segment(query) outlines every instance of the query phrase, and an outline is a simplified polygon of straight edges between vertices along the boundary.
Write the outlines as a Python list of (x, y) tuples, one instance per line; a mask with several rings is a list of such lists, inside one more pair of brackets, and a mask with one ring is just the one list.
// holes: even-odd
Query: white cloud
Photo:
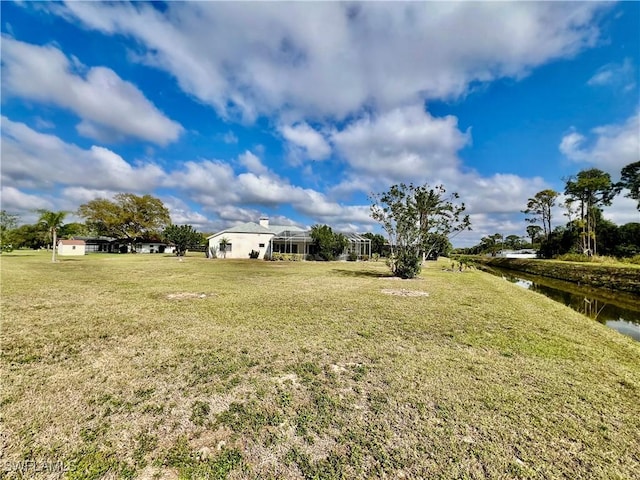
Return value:
[(196, 230), (201, 231), (205, 229), (209, 230), (211, 225), (210, 221), (206, 216), (199, 212), (195, 211), (185, 202), (181, 199), (174, 196), (168, 196), (161, 199), (169, 211), (172, 223), (178, 225), (192, 225)]
[(58, 49), (52, 46), (40, 46), (24, 43), (3, 35), (2, 40), (2, 86), (4, 95), (12, 95), (69, 109), (83, 118), (77, 129), (80, 134), (103, 141), (117, 141), (127, 137), (134, 137), (164, 145), (177, 139), (183, 129), (179, 124), (169, 119), (153, 105), (135, 85), (120, 78), (113, 70), (103, 67), (94, 67), (87, 69), (76, 61), (71, 61)]
[(371, 223), (368, 206), (359, 206), (343, 205), (328, 199), (325, 194), (312, 189), (299, 187), (269, 170), (250, 152), (245, 152), (240, 160), (243, 165), (250, 165), (255, 170), (236, 175), (230, 165), (221, 161), (206, 160), (186, 162), (181, 169), (170, 172), (163, 186), (177, 188), (192, 200), (200, 204), (208, 211), (215, 212), (219, 218), (230, 223), (254, 221), (264, 212), (259, 207), (270, 209), (285, 205), (291, 205), (297, 212), (310, 218), (315, 222), (329, 223), (346, 221)]
[(42, 130), (47, 129), (51, 129), (55, 128), (55, 124), (52, 122), (44, 119), (39, 116), (35, 118), (35, 125), (38, 129)]
[(10, 212), (19, 214), (37, 209), (53, 209), (53, 203), (39, 195), (28, 194), (14, 187), (3, 185), (1, 189), (2, 209), (6, 210)]
[(225, 221), (226, 224), (236, 224), (248, 222), (256, 222), (260, 215), (259, 211), (255, 209), (250, 209), (227, 205), (223, 205), (216, 209), (216, 212), (221, 219)]
[(583, 161), (585, 158), (584, 153), (580, 149), (581, 145), (585, 142), (586, 138), (584, 135), (578, 133), (574, 130), (572, 130), (562, 138), (559, 148), (562, 153), (569, 158), (575, 161)]
[(222, 137), (223, 142), (227, 144), (236, 144), (238, 143), (238, 139), (236, 135), (231, 131), (226, 132)]
[(499, 233), (505, 237), (509, 235), (517, 235), (521, 237), (526, 236), (526, 225), (522, 217), (515, 214), (496, 214), (476, 213), (469, 216), (474, 230), (461, 232), (456, 236), (453, 242), (456, 247), (469, 247), (474, 246), (480, 243), (482, 237)]
[(331, 148), (323, 136), (311, 127), (305, 121), (291, 126), (282, 126), (278, 129), (282, 135), (289, 143), (291, 149), (291, 153), (297, 158), (305, 157), (314, 160), (322, 160), (327, 158), (331, 153)]
[(215, 108), (222, 116), (237, 115), (250, 121), (258, 115), (279, 112), (291, 121), (304, 118), (344, 118), (368, 106), (383, 110), (424, 99), (449, 98), (465, 94), (472, 82), (487, 82), (503, 77), (520, 78), (536, 67), (555, 59), (569, 57), (594, 44), (600, 33), (592, 21), (598, 11), (610, 7), (596, 2), (472, 2), (340, 3), (336, 2), (270, 3), (214, 2), (168, 3), (164, 12), (144, 4), (68, 2), (64, 8), (50, 8), (66, 17), (79, 19), (84, 25), (108, 34), (131, 35), (145, 48), (140, 57), (142, 61), (172, 74), (183, 90)]
[(268, 171), (267, 167), (263, 164), (259, 158), (250, 151), (246, 151), (246, 152), (240, 155), (238, 159), (241, 165), (243, 165), (249, 172), (258, 174), (265, 173)]
[(635, 223), (640, 223), (640, 213), (637, 207), (638, 204), (636, 200), (627, 197), (623, 194), (616, 196), (613, 200), (611, 206), (603, 207), (603, 216), (607, 219), (618, 225), (634, 222)]
[(634, 77), (634, 67), (631, 58), (627, 58), (620, 64), (614, 63), (610, 63), (603, 66), (588, 80), (587, 84), (591, 86), (608, 86), (621, 87), (627, 91), (633, 89), (636, 84)]
[[(497, 174), (485, 177), (474, 171), (466, 171), (457, 153), (472, 141), (470, 131), (462, 132), (458, 129), (456, 118), (451, 116), (440, 118), (433, 117), (420, 106), (409, 106), (378, 115), (368, 115), (354, 121), (332, 135), (331, 140), (350, 167), (347, 176), (330, 190), (333, 195), (344, 196), (357, 191), (368, 193), (385, 191), (391, 184), (399, 182), (427, 183), (432, 186), (442, 183), (449, 193), (456, 192), (460, 195), (459, 201), (465, 203), (474, 227), (472, 232), (465, 233), (462, 238), (465, 242), (478, 243), (482, 236), (500, 231), (510, 234), (524, 234), (525, 224), (521, 210), (525, 208), (527, 199), (549, 186), (541, 177), (525, 178), (511, 174)], [(369, 214), (368, 206), (358, 207), (357, 223), (366, 227)]]
[(233, 169), (229, 164), (216, 160), (203, 160), (199, 162), (193, 161), (187, 162), (181, 167), (171, 172), (165, 182), (165, 186), (177, 188), (188, 193), (194, 198), (206, 205), (211, 205), (235, 203), (238, 201), (238, 196), (234, 191), (235, 175)]
[[(332, 193), (339, 196), (358, 191), (366, 193), (385, 191), (391, 184), (399, 182), (427, 183), (432, 186), (443, 183), (449, 193), (456, 192), (460, 195), (459, 202), (464, 202), (470, 215), (474, 231), (465, 233), (455, 244), (468, 243), (472, 245), (478, 243), (482, 236), (500, 231), (506, 234), (524, 234), (525, 224), (521, 210), (526, 207), (527, 199), (549, 186), (541, 177), (525, 178), (511, 174), (497, 174), (487, 177), (481, 175), (477, 172), (465, 170), (457, 153), (472, 141), (470, 132), (461, 132), (458, 128), (456, 118), (451, 116), (442, 118), (434, 118), (419, 105), (395, 109), (382, 115), (368, 116), (354, 121), (332, 135), (332, 141), (351, 169), (346, 178), (331, 189)], [(361, 226), (366, 226), (369, 208), (359, 207), (357, 221)]]
[(624, 123), (600, 126), (591, 130), (589, 138), (578, 132), (572, 131), (563, 137), (559, 146), (561, 152), (572, 161), (589, 164), (607, 171), (613, 177), (617, 177), (622, 167), (640, 160), (640, 112), (629, 117)]
[(549, 187), (541, 177), (525, 178), (510, 174), (496, 174), (490, 177), (483, 177), (475, 173), (460, 175), (457, 181), (450, 183), (450, 191), (457, 191), (461, 196), (461, 200), (467, 205), (469, 213), (481, 213), (485, 214), (504, 213), (518, 213), (526, 208), (527, 199), (532, 197), (538, 192)]
[(160, 184), (165, 174), (160, 167), (152, 163), (146, 163), (134, 166), (112, 151), (103, 147), (93, 146), (88, 150), (64, 142), (54, 135), (36, 132), (23, 123), (15, 122), (2, 116), (2, 179), (4, 184), (26, 188), (51, 188), (57, 185), (76, 186), (90, 189), (119, 190), (138, 192), (151, 190)]
[(111, 190), (92, 189), (83, 187), (67, 187), (62, 190), (62, 197), (71, 204), (75, 205), (74, 210), (80, 205), (97, 198), (111, 198), (119, 192)]
[(461, 132), (457, 126), (457, 118), (452, 116), (434, 118), (419, 105), (394, 109), (382, 115), (368, 115), (348, 125), (341, 131), (335, 132), (331, 138), (339, 153), (359, 175), (363, 174), (382, 179), (388, 182), (409, 181), (420, 183), (427, 180), (434, 181), (434, 176), (450, 176), (452, 172), (457, 171), (459, 161), (457, 155), (458, 151), (470, 142), (470, 134)]

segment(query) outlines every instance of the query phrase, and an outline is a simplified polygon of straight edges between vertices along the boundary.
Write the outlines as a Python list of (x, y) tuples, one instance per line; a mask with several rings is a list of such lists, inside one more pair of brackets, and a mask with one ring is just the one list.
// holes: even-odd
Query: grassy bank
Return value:
[(612, 264), (573, 262), (554, 260), (522, 259), (479, 256), (474, 256), (472, 262), (541, 276), (593, 287), (607, 289), (613, 292), (622, 292), (640, 297), (640, 265), (626, 264), (622, 263)]
[(635, 342), (550, 300), (480, 271), (450, 272), (441, 269), (447, 264), (431, 264), (416, 281), (389, 279), (383, 263), (289, 263), (219, 260), (189, 257), (183, 262), (157, 255), (95, 255), (49, 263), (47, 254), (20, 252), (2, 257), (2, 465), (6, 474), (23, 460), (63, 463), (66, 478), (489, 478), (633, 478), (640, 469), (640, 345)]

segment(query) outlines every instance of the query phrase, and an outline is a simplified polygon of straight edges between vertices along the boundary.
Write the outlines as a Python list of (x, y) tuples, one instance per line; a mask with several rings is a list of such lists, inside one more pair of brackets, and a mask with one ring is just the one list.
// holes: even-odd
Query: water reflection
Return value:
[(538, 292), (566, 305), (583, 314), (615, 330), (640, 342), (640, 302), (637, 296), (626, 294), (617, 294), (612, 298), (612, 293), (601, 289), (588, 289), (579, 287), (571, 283), (492, 267), (486, 271), (504, 278), (524, 288)]

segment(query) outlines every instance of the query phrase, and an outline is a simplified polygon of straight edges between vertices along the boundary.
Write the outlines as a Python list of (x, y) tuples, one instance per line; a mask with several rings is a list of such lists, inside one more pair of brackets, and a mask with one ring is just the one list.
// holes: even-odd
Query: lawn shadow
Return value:
[(376, 271), (364, 270), (352, 270), (342, 269), (336, 268), (331, 271), (343, 276), (359, 277), (380, 278), (390, 278), (394, 276), (390, 273), (386, 273)]

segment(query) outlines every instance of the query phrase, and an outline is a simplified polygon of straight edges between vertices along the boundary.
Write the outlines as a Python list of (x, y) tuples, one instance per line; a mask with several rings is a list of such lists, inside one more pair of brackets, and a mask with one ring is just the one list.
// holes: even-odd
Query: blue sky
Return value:
[[(468, 246), (493, 233), (525, 235), (524, 209), (528, 198), (546, 187), (563, 191), (563, 179), (585, 168), (600, 167), (616, 180), (623, 165), (640, 160), (640, 3), (552, 2), (381, 3), (294, 2), (44, 3), (2, 3), (2, 208), (33, 222), (35, 208), (74, 211), (85, 201), (122, 192), (158, 195), (169, 209), (174, 223), (188, 223), (207, 233), (267, 215), (275, 222), (308, 226), (321, 222), (343, 231), (380, 231), (370, 218), (368, 196), (399, 182), (439, 184), (459, 193), (471, 216), (473, 230), (457, 236), (453, 245)], [(620, 196), (604, 215), (619, 224), (640, 220), (634, 201)], [(558, 208), (554, 224), (566, 222)]]

